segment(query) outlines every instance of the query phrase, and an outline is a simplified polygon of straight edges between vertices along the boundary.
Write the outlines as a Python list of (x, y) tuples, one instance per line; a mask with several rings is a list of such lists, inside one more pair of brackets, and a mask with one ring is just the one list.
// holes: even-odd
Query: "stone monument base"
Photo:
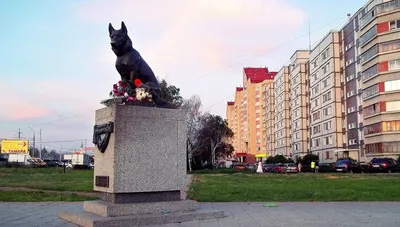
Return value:
[(197, 202), (190, 200), (181, 200), (179, 201), (151, 202), (137, 203), (128, 203), (118, 204), (101, 201), (88, 201), (84, 202), (84, 212), (78, 213), (63, 212), (59, 214), (59, 217), (77, 225), (87, 227), (116, 227), (135, 226), (158, 225), (172, 223), (176, 223), (200, 220), (212, 219), (225, 217), (224, 211), (204, 210), (198, 207)]
[(59, 217), (75, 224), (87, 227), (114, 227), (155, 225), (225, 217), (223, 211), (204, 210), (198, 207), (197, 202), (189, 200), (183, 195), (187, 188), (186, 155), (186, 114), (183, 110), (173, 109), (153, 108), (141, 106), (123, 105), (112, 105), (96, 111), (94, 133), (95, 155), (93, 186), (94, 191), (100, 192), (99, 200), (84, 202), (84, 212), (76, 213), (60, 213)]

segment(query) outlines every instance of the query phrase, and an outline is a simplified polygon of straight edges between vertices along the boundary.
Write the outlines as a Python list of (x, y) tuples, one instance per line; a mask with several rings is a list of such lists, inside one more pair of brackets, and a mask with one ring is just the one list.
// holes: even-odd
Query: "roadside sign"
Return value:
[(28, 154), (28, 148), (29, 148), (28, 144), (28, 140), (2, 140), (1, 143), (1, 153), (6, 154)]

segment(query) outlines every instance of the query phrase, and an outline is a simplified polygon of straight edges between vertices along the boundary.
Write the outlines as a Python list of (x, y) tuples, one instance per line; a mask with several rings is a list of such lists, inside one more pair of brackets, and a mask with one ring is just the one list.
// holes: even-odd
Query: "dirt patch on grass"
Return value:
[(340, 177), (332, 175), (327, 175), (326, 178), (329, 179), (340, 179)]
[(99, 197), (99, 193), (97, 192), (89, 192), (71, 191), (63, 191), (45, 190), (35, 189), (23, 187), (0, 187), (0, 191), (16, 191), (35, 192), (40, 192), (60, 194), (73, 194), (78, 196), (95, 197)]

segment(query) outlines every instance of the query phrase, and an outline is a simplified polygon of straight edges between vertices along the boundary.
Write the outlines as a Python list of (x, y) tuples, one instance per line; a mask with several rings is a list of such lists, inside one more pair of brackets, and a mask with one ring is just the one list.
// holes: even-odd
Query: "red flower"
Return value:
[(140, 79), (135, 79), (134, 81), (134, 85), (137, 87), (139, 87), (142, 83)]

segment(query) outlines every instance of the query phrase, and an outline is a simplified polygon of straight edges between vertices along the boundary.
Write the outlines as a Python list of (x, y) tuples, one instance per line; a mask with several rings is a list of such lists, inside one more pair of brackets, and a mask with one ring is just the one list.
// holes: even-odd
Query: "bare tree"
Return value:
[(184, 100), (180, 108), (186, 111), (187, 130), (186, 149), (187, 147), (188, 161), (189, 171), (192, 171), (192, 164), (193, 156), (200, 152), (202, 146), (195, 146), (199, 144), (198, 139), (200, 135), (200, 130), (201, 126), (200, 121), (201, 114), (201, 110), (202, 105), (199, 96), (193, 95), (188, 99)]
[(221, 116), (209, 114), (204, 114), (200, 120), (202, 127), (200, 131), (201, 137), (209, 141), (209, 145), (211, 154), (211, 163), (214, 168), (216, 165), (217, 149), (224, 145), (227, 138), (232, 138), (233, 134), (232, 130), (228, 126), (227, 121), (222, 118)]

